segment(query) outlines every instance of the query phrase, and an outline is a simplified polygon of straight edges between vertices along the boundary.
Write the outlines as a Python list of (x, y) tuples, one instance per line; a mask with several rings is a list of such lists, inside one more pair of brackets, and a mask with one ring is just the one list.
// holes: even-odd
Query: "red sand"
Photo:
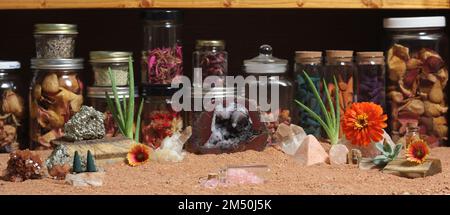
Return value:
[[(450, 194), (450, 148), (436, 148), (432, 150), (432, 157), (441, 159), (443, 167), (443, 172), (437, 175), (425, 178), (408, 179), (382, 173), (377, 170), (364, 171), (360, 170), (354, 165), (333, 166), (326, 164), (307, 167), (298, 165), (292, 158), (273, 148), (269, 148), (262, 152), (250, 151), (232, 154), (212, 155), (198, 155), (190, 154), (180, 163), (159, 163), (151, 162), (139, 167), (130, 167), (124, 164), (120, 163), (103, 166), (106, 172), (105, 184), (101, 187), (74, 187), (65, 184), (61, 181), (54, 180), (47, 178), (40, 180), (30, 180), (18, 183), (0, 181), (0, 194)], [(214, 189), (200, 187), (198, 183), (199, 178), (207, 175), (211, 172), (216, 172), (227, 165), (244, 165), (247, 164), (268, 164), (270, 169), (267, 183), (260, 185), (243, 185), (231, 187), (221, 187)], [(8, 154), (1, 154), (0, 159), (0, 170), (6, 169)], [(48, 155), (49, 151), (40, 153)]]

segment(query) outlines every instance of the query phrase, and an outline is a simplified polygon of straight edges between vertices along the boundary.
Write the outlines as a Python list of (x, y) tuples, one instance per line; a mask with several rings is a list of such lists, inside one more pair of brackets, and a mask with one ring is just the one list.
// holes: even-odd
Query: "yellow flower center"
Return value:
[(362, 114), (357, 115), (355, 123), (354, 122), (355, 129), (360, 130), (361, 130), (367, 127), (368, 125), (368, 118), (367, 114), (364, 113)]

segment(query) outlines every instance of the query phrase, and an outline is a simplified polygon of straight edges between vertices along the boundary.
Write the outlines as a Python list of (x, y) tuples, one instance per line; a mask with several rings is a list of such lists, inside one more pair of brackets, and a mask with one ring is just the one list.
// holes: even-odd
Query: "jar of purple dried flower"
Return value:
[(201, 73), (202, 78), (204, 79), (208, 76), (217, 76), (221, 78), (220, 80), (224, 81), (227, 74), (227, 70), (228, 54), (225, 50), (225, 42), (222, 40), (196, 40), (196, 51), (193, 52), (193, 59), (194, 75), (200, 75), (196, 73)]
[(141, 82), (145, 85), (170, 85), (172, 80), (177, 76), (182, 74), (182, 65), (183, 61), (182, 57), (181, 34), (181, 25), (180, 21), (181, 15), (179, 11), (171, 10), (152, 10), (145, 14), (144, 29), (144, 49), (142, 53)]

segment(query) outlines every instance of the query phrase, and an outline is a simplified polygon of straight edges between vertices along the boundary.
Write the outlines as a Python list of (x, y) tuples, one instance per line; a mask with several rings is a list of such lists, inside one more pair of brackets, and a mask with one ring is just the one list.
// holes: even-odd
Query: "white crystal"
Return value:
[(154, 151), (151, 155), (151, 159), (154, 160), (159, 161), (163, 161), (178, 162), (183, 160), (186, 153), (183, 151), (183, 147), (187, 140), (188, 140), (192, 133), (192, 129), (189, 125), (182, 133), (176, 132), (171, 136), (170, 137), (166, 137), (162, 142), (161, 146)]

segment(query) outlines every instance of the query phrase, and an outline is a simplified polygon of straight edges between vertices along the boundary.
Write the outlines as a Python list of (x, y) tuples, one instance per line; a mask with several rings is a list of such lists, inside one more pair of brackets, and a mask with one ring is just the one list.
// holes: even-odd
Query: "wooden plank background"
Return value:
[(98, 8), (362, 8), (360, 9), (369, 8), (402, 9), (446, 9), (450, 8), (450, 0), (0, 0), (0, 9), (55, 9)]

